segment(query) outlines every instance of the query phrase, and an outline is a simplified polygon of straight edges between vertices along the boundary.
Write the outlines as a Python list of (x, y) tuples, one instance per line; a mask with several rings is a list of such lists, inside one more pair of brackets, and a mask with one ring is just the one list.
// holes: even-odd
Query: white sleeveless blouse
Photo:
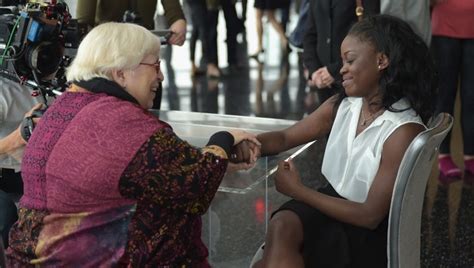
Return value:
[[(322, 166), (322, 173), (337, 192), (341, 196), (349, 200), (361, 203), (365, 201), (375, 176), (379, 168), (383, 146), (388, 137), (399, 127), (408, 123), (414, 123), (423, 124), (421, 119), (412, 108), (402, 112), (391, 112), (387, 110), (377, 118), (364, 130), (356, 137), (356, 131), (362, 104), (362, 98), (348, 97), (341, 102), (327, 143)], [(391, 106), (396, 109), (401, 109), (409, 107), (409, 102), (403, 99)]]

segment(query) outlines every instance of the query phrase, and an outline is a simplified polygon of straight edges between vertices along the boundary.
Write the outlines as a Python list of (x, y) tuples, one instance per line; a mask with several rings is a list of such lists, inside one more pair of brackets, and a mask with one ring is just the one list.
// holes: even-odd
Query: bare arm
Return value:
[(365, 202), (361, 203), (351, 201), (326, 195), (308, 188), (301, 183), (292, 162), (289, 163), (289, 168), (285, 169), (282, 163), (279, 169), (276, 180), (277, 188), (280, 191), (319, 210), (323, 213), (340, 221), (354, 225), (371, 229), (375, 229), (379, 224), (387, 215), (389, 210), (394, 183), (397, 175), (398, 169), (404, 154), (410, 143), (420, 132), (424, 130), (421, 125), (411, 123), (402, 126), (395, 131), (386, 141), (384, 145), (379, 170), (378, 170)]
[(275, 154), (324, 136), (324, 135), (328, 134), (332, 126), (334, 116), (333, 115), (333, 110), (336, 100), (335, 95), (323, 103), (318, 109), (289, 128), (279, 131), (268, 132), (260, 134), (257, 137), (261, 144), (261, 155), (270, 155)]
[[(13, 152), (23, 146), (26, 145), (26, 141), (22, 138), (20, 130), (20, 127), (16, 129), (6, 137), (0, 139), (0, 154), (12, 153)], [(25, 114), (25, 117), (30, 116), (36, 110), (44, 108), (44, 104), (39, 103), (35, 105)], [(36, 119), (33, 119), (35, 124), (38, 122), (39, 118), (34, 118)]]
[(26, 143), (21, 136), (19, 127), (7, 136), (1, 139), (0, 140), (0, 154), (3, 154), (10, 153), (21, 147), (25, 145)]
[(165, 16), (168, 23), (170, 29), (172, 33), (168, 40), (169, 44), (175, 45), (182, 46), (186, 38), (186, 22), (185, 18), (180, 2), (175, 0), (160, 0), (163, 6), (165, 11)]

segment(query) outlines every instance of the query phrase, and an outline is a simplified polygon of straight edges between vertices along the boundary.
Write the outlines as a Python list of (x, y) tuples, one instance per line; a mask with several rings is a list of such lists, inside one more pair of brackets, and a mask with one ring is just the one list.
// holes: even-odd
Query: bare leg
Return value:
[(288, 44), (288, 40), (283, 29), (282, 25), (276, 20), (274, 12), (276, 12), (273, 10), (267, 10), (266, 13), (266, 15), (269, 21), (279, 35), (281, 42), (282, 47), (285, 49), (287, 48)]
[(256, 54), (257, 54), (263, 50), (263, 21), (262, 23), (263, 15), (263, 10), (259, 9), (255, 9), (256, 19), (257, 40), (258, 44), (257, 50)]
[(285, 210), (277, 213), (271, 220), (265, 242), (265, 246), (262, 260), (258, 262), (254, 265), (254, 268), (261, 267), (304, 267), (304, 261), (300, 251), (303, 241), (303, 226), (298, 216), (293, 211)]

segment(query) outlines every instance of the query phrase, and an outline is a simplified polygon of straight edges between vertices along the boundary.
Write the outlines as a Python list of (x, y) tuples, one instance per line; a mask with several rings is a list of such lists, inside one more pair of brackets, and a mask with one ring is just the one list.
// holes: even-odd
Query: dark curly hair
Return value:
[[(347, 36), (357, 37), (362, 41), (371, 43), (377, 51), (385, 54), (389, 60), (389, 66), (382, 72), (379, 84), (382, 96), (382, 104), (385, 109), (395, 112), (401, 112), (391, 106), (402, 98), (406, 98), (409, 102), (411, 106), (418, 114), (425, 124), (434, 115), (438, 86), (437, 75), (431, 55), (427, 46), (424, 42), (411, 28), (409, 24), (398, 18), (388, 15), (377, 15), (368, 17), (353, 25)], [(339, 96), (340, 101), (345, 97), (344, 93)]]

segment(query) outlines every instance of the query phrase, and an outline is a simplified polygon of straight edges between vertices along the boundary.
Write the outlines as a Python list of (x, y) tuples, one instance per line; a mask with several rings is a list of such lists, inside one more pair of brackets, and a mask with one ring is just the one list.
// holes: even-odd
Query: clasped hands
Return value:
[[(231, 172), (234, 171), (252, 168), (261, 154), (261, 144), (257, 139), (255, 135), (241, 130), (228, 131), (234, 136), (234, 145), (230, 156), (229, 157), (229, 165), (227, 170)], [(301, 181), (299, 173), (292, 159), (287, 159), (279, 163), (278, 168), (274, 177), (275, 181), (276, 189), (281, 193), (296, 199), (298, 194), (304, 186)]]
[(328, 70), (327, 67), (322, 67), (312, 73), (310, 78), (312, 79), (308, 80), (308, 85), (313, 87), (322, 88), (331, 87), (335, 80)]

